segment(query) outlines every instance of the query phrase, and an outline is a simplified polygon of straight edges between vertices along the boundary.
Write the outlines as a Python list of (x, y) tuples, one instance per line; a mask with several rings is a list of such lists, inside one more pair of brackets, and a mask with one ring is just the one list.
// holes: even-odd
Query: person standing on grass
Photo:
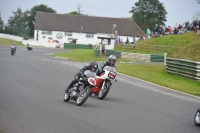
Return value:
[(136, 38), (134, 36), (133, 39), (132, 45), (135, 50), (136, 42)]
[(129, 44), (129, 40), (127, 36), (126, 44), (128, 45)]

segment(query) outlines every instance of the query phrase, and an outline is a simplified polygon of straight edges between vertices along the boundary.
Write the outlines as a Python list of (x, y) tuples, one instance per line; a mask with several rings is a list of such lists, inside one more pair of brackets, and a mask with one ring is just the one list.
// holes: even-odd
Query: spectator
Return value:
[(170, 34), (169, 30), (169, 26), (167, 27), (165, 27), (165, 35), (166, 35)]
[(158, 32), (161, 36), (162, 32), (162, 29), (160, 28), (159, 27)]
[(183, 27), (180, 23), (178, 27), (179, 30), (183, 28)]
[(197, 25), (197, 35), (200, 35), (200, 25)]
[(143, 35), (142, 40), (143, 40), (147, 39), (145, 37), (145, 35)]
[(148, 29), (147, 28), (146, 35), (147, 33), (147, 38), (150, 38), (151, 34), (151, 31)]
[(132, 45), (135, 50), (136, 42), (136, 38), (134, 36), (133, 39)]
[(192, 26), (192, 29), (190, 29), (196, 31), (197, 29), (197, 20), (194, 20), (191, 26)]
[(129, 40), (127, 36), (126, 44), (128, 45), (129, 44)]
[(188, 30), (190, 30), (190, 25), (189, 21), (186, 21), (185, 24), (185, 28)]
[(174, 34), (178, 34), (179, 30), (178, 28), (175, 28), (173, 32)]
[(176, 23), (174, 27), (174, 29), (177, 29), (178, 28), (178, 24)]
[(115, 44), (119, 44), (120, 42), (120, 36), (117, 34), (116, 33)]
[(172, 27), (170, 26), (168, 26), (168, 31), (170, 35), (172, 32)]
[(123, 45), (123, 41), (124, 40), (120, 39), (120, 44)]

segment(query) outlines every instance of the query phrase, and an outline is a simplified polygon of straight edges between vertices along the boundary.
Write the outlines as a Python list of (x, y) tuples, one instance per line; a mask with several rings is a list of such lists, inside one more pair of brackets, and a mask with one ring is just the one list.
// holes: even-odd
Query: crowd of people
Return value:
[(189, 31), (193, 31), (197, 33), (197, 35), (200, 35), (200, 20), (195, 20), (191, 23), (188, 21), (187, 21), (182, 24), (178, 24), (176, 23), (174, 27), (170, 26), (164, 26), (166, 27), (158, 26), (156, 27), (155, 32), (153, 32), (149, 29), (146, 30), (146, 35), (140, 37), (140, 40), (144, 40), (149, 38), (156, 37), (164, 36), (170, 34), (183, 34)]
[(147, 29), (145, 34), (144, 35), (139, 37), (135, 37), (131, 38), (131, 39), (127, 37), (125, 41), (120, 38), (121, 37), (117, 34), (116, 33), (115, 41), (115, 45), (126, 45), (131, 44), (135, 49), (136, 43), (137, 41), (142, 40), (143, 40), (155, 37), (159, 37), (171, 34), (183, 34), (190, 31), (193, 31), (197, 33), (197, 35), (200, 35), (200, 20), (194, 20), (194, 21), (190, 23), (191, 22), (187, 21), (182, 24), (178, 24), (176, 23), (174, 27), (170, 26), (156, 26), (155, 30), (154, 32), (149, 29)]

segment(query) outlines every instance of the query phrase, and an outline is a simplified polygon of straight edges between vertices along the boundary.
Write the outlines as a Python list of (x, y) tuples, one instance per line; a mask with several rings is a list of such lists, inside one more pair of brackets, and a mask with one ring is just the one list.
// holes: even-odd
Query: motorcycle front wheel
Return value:
[(100, 90), (99, 95), (98, 95), (100, 100), (104, 99), (108, 93), (110, 89), (111, 84), (110, 81), (105, 81), (104, 88)]
[(76, 101), (77, 106), (81, 106), (87, 99), (89, 96), (91, 92), (91, 90), (89, 86), (88, 86), (82, 90), (79, 95)]
[(194, 122), (196, 126), (200, 126), (200, 110), (197, 110), (197, 111), (194, 117)]

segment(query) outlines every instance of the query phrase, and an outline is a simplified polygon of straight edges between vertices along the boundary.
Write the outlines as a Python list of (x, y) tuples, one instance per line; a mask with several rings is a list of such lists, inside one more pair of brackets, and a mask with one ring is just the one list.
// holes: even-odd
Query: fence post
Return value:
[(100, 56), (101, 58), (102, 49), (102, 45), (100, 43)]
[(164, 53), (164, 65), (166, 65), (166, 63), (167, 53)]

